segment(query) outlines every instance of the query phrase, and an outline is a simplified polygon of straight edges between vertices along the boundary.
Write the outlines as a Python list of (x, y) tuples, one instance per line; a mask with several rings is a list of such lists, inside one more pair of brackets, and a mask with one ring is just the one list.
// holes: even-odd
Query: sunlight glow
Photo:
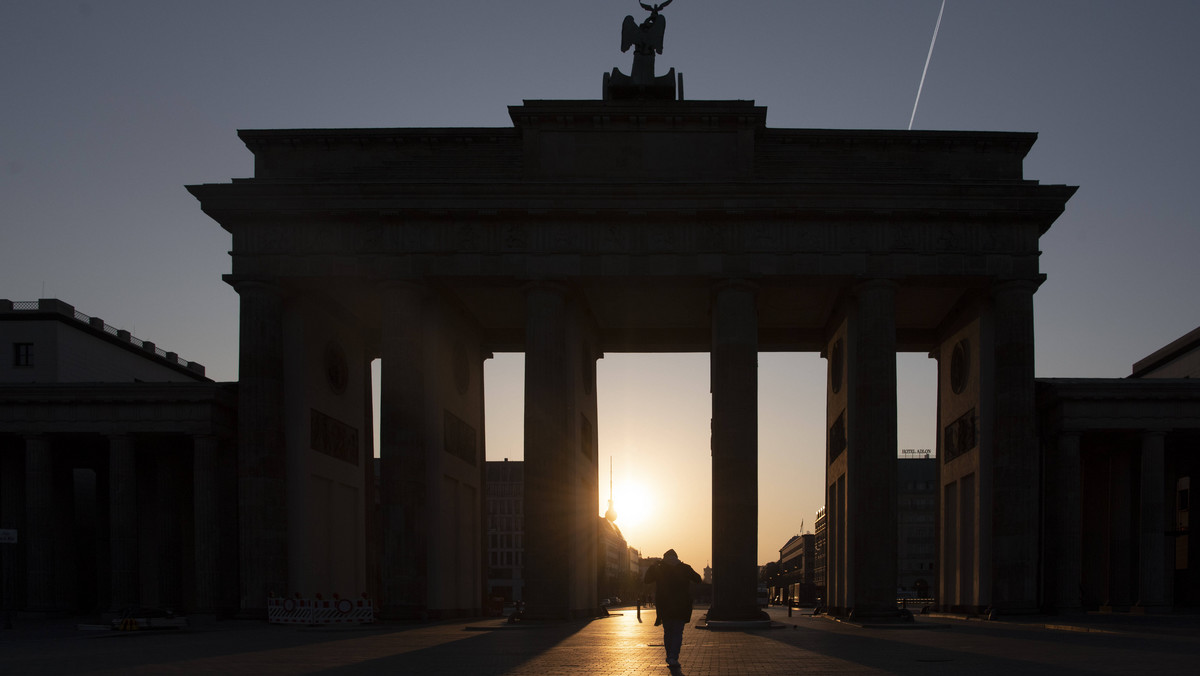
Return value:
[(619, 480), (614, 483), (614, 507), (618, 515), (616, 523), (624, 533), (654, 518), (654, 495), (641, 484), (633, 481), (625, 480)]

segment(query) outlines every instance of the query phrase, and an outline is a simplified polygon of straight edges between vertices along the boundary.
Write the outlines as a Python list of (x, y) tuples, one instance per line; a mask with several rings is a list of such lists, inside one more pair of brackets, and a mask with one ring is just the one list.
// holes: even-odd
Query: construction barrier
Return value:
[(307, 599), (297, 596), (293, 598), (268, 598), (268, 619), (270, 623), (311, 625), (365, 623), (374, 622), (373, 607), (369, 599), (364, 598), (353, 600), (340, 598), (324, 599), (319, 596), (315, 599)]

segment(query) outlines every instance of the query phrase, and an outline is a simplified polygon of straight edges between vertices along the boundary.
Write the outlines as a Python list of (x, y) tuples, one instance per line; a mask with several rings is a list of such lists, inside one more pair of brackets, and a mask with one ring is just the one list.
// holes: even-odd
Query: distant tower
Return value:
[(608, 508), (605, 514), (605, 518), (611, 523), (615, 523), (617, 518), (617, 514), (614, 508), (613, 499), (613, 488), (612, 465), (612, 459), (610, 455), (610, 497), (608, 501)]

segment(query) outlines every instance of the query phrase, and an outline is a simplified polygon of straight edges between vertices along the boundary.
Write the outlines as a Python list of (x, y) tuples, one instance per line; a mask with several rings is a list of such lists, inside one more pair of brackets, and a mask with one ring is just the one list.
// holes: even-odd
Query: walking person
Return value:
[(656, 587), (654, 596), (657, 609), (658, 621), (662, 623), (667, 665), (678, 668), (684, 625), (690, 622), (692, 611), (691, 583), (701, 583), (701, 578), (690, 566), (680, 561), (675, 550), (671, 549), (664, 554), (661, 562), (653, 565), (647, 570), (644, 581), (648, 584), (653, 583)]

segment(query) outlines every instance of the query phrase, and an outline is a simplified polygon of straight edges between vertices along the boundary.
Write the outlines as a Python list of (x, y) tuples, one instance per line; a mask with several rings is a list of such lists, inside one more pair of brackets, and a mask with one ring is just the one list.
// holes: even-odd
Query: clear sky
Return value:
[[(463, 126), (510, 126), (506, 106), (526, 100), (599, 98), (602, 74), (615, 66), (628, 73), (632, 57), (618, 50), (623, 16), (646, 16), (634, 0), (500, 2), (488, 0), (109, 2), (7, 0), (0, 9), (0, 296), (15, 300), (55, 297), (207, 367), (211, 378), (231, 381), (237, 377), (237, 296), (219, 277), (229, 270), (229, 237), (182, 187), (252, 175), (252, 155), (235, 136), (238, 128)], [(915, 120), (914, 129), (1032, 131), (1041, 134), (1025, 163), (1027, 179), (1082, 186), (1043, 241), (1042, 268), (1050, 277), (1036, 296), (1038, 376), (1125, 376), (1134, 361), (1198, 325), (1200, 102), (1200, 3), (1190, 1), (948, 0)], [(688, 99), (751, 99), (767, 107), (771, 127), (906, 129), (941, 0), (791, 0), (736, 2), (677, 0), (667, 9), (665, 49), (657, 68), (683, 72)], [(608, 355), (599, 363), (601, 491), (607, 497), (607, 459), (612, 456), (621, 525), (631, 543), (652, 555), (674, 546), (696, 568), (710, 559), (707, 355)], [(811, 525), (822, 493), (824, 364), (816, 355), (769, 355), (760, 359), (760, 561), (774, 560), (786, 539)], [(520, 458), (520, 356), (500, 354), (488, 364), (488, 458)], [(933, 363), (923, 355), (900, 355), (900, 447), (933, 446)], [(645, 508), (621, 493), (640, 486)]]

